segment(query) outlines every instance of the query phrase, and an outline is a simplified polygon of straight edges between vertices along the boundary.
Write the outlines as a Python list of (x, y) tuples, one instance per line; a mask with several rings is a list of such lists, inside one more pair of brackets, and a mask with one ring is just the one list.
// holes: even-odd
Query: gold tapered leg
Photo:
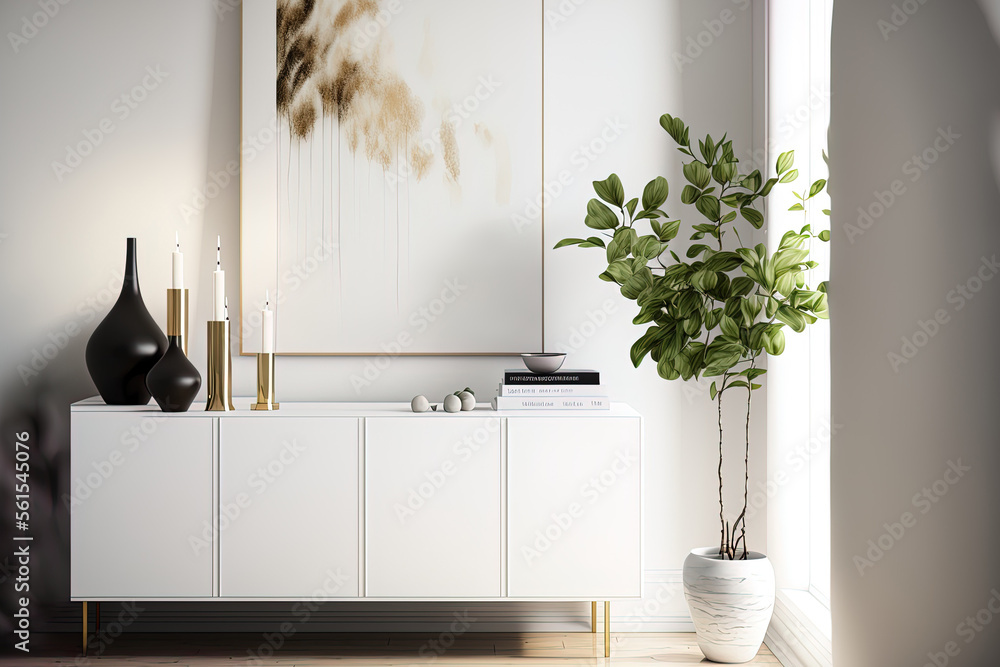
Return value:
[(604, 601), (604, 635), (605, 657), (610, 657), (610, 601)]
[(592, 600), (591, 607), (591, 632), (596, 634), (597, 630), (597, 602)]
[(88, 634), (88, 604), (85, 600), (82, 604), (82, 651), (84, 656), (87, 656)]

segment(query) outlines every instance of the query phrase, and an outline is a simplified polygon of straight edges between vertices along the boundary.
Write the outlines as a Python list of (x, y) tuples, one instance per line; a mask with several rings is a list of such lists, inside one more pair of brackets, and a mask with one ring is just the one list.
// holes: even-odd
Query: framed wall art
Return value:
[(543, 226), (541, 213), (531, 210), (543, 191), (543, 22), (540, 0), (476, 3), (460, 0), (255, 0), (243, 4), (241, 195), (241, 352), (252, 353), (259, 348), (260, 329), (248, 315), (260, 310), (267, 289), (275, 315), (275, 348), (279, 354), (511, 354), (542, 349)]

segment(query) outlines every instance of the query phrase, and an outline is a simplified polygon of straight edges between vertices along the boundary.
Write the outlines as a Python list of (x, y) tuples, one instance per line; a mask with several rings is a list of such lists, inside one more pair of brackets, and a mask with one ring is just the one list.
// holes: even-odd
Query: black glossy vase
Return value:
[(123, 288), (117, 301), (103, 321), (95, 329), (86, 347), (86, 363), (91, 376), (101, 396), (107, 405), (146, 405), (151, 396), (146, 386), (146, 375), (167, 350), (167, 339), (147, 310), (142, 299), (138, 282), (135, 238), (128, 238)]
[(188, 410), (200, 389), (202, 380), (200, 374), (184, 353), (180, 336), (168, 336), (168, 350), (146, 375), (146, 387), (163, 412), (184, 412)]

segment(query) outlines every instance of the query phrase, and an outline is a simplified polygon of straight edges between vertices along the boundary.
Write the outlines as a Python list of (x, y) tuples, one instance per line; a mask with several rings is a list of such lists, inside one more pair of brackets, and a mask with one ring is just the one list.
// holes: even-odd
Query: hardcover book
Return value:
[(605, 397), (598, 396), (584, 397), (535, 397), (513, 396), (497, 396), (492, 401), (493, 410), (610, 410), (610, 401)]
[(592, 370), (563, 370), (547, 375), (536, 374), (526, 370), (508, 369), (504, 375), (504, 384), (509, 385), (556, 385), (560, 384), (567, 385), (600, 385), (600, 375), (598, 371)]
[(546, 397), (557, 396), (598, 396), (603, 397), (608, 396), (602, 385), (573, 384), (538, 384), (512, 385), (500, 384), (499, 389), (499, 395), (504, 396)]

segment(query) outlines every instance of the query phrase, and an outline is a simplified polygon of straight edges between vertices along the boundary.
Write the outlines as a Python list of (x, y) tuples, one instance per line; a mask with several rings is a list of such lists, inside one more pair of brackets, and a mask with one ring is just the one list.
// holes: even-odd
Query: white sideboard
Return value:
[(236, 412), (163, 413), (154, 407), (106, 406), (95, 398), (71, 406), (71, 599), (75, 601), (264, 601), (316, 599), (425, 601), (564, 600), (609, 600), (642, 597), (642, 417), (628, 406), (616, 404), (608, 411), (494, 411), (485, 406), (462, 413), (412, 413), (407, 404), (283, 403), (277, 412), (250, 412), (248, 399), (236, 401)]

